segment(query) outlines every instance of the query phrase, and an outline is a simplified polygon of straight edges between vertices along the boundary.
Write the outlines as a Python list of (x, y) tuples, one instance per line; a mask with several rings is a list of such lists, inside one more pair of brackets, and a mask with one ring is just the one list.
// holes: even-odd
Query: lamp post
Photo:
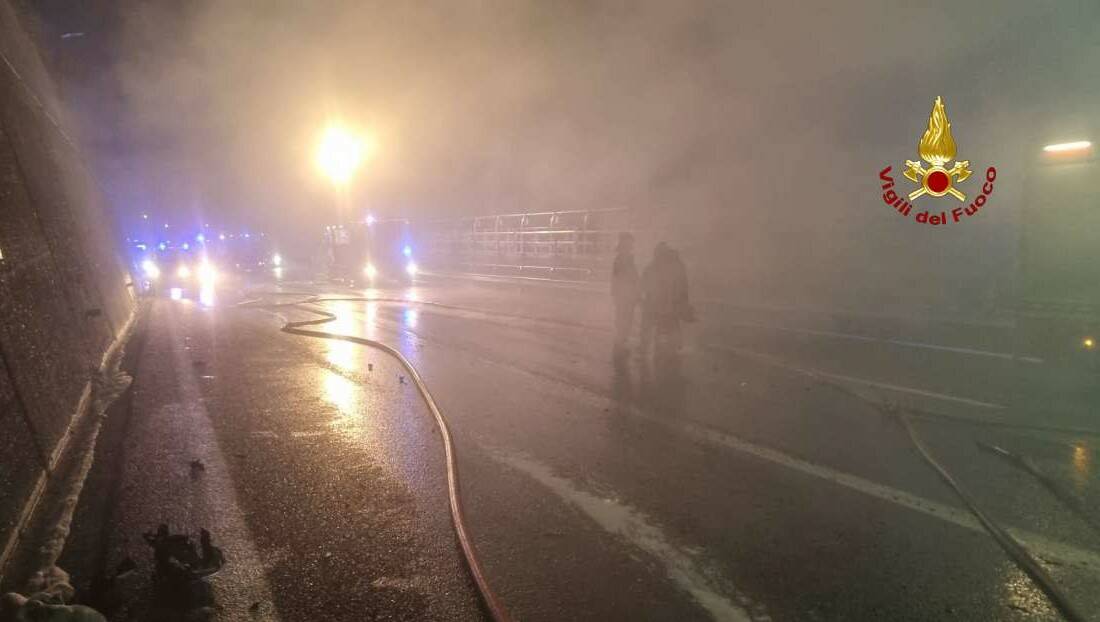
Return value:
[(333, 122), (328, 125), (321, 134), (315, 157), (316, 164), (319, 170), (333, 185), (336, 199), (337, 227), (332, 230), (332, 252), (331, 259), (336, 270), (350, 275), (355, 273), (352, 264), (355, 260), (354, 254), (349, 246), (351, 242), (350, 219), (352, 201), (350, 187), (354, 176), (363, 163), (370, 146), (364, 138), (352, 129), (340, 123)]
[(323, 175), (332, 182), (338, 198), (338, 220), (343, 224), (350, 207), (350, 185), (355, 174), (362, 164), (367, 154), (367, 143), (362, 137), (348, 127), (338, 123), (332, 123), (326, 127), (321, 136), (316, 153), (316, 165)]

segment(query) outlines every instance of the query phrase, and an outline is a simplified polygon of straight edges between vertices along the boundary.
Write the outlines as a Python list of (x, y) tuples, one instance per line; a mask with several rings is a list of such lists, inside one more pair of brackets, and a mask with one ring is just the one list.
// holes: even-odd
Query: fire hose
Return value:
[[(511, 622), (511, 618), (502, 602), (490, 585), (470, 535), (462, 504), (456, 449), (448, 423), (418, 371), (400, 351), (384, 343), (375, 340), (323, 331), (303, 328), (327, 323), (338, 319), (335, 314), (302, 305), (327, 302), (327, 299), (314, 296), (293, 302), (263, 305), (257, 300), (241, 302), (239, 306), (258, 308), (293, 308), (318, 316), (317, 319), (294, 321), (284, 318), (283, 332), (296, 335), (349, 342), (380, 350), (394, 358), (405, 368), (434, 419), (442, 438), (445, 456), (449, 504), (452, 524), (461, 549), (466, 567), (478, 590), (481, 601), (494, 622)], [(386, 299), (359, 297), (355, 298), (338, 298), (342, 301), (378, 302)], [(394, 299), (393, 302), (409, 302)]]
[(904, 409), (877, 401), (841, 385), (809, 372), (808, 377), (815, 381), (864, 402), (884, 416), (896, 420), (905, 431), (910, 441), (924, 461), (958, 497), (1002, 550), (1039, 588), (1062, 615), (1071, 622), (1082, 622), (1088, 619), (1077, 607), (1032, 554), (1020, 542), (994, 521), (980, 508), (972, 496), (932, 454), (915, 429), (910, 416)]

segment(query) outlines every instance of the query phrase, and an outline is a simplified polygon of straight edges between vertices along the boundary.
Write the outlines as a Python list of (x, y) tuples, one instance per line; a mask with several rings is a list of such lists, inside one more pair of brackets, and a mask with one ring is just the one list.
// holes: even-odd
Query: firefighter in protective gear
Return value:
[(630, 233), (622, 232), (619, 236), (611, 277), (611, 292), (614, 309), (615, 337), (615, 353), (620, 354), (627, 352), (628, 340), (633, 325), (635, 309), (639, 299), (639, 278), (634, 257), (634, 238)]

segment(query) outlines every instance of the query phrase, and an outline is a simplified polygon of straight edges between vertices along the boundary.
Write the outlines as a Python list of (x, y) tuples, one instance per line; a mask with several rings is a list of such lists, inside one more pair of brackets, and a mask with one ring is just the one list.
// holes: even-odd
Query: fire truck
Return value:
[(353, 284), (371, 286), (397, 283), (404, 284), (411, 283), (419, 271), (408, 220), (402, 219), (379, 219), (369, 218), (363, 222), (339, 225), (329, 225), (324, 228), (323, 243), (326, 255), (327, 270), (329, 277), (349, 281)]

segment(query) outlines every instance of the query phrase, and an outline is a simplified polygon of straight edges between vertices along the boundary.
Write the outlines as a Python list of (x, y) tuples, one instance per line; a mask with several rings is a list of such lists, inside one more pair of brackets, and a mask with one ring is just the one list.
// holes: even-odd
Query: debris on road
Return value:
[(116, 567), (116, 577), (124, 575), (136, 569), (137, 566), (133, 559), (127, 556)]
[(205, 471), (205, 466), (203, 462), (197, 459), (195, 459), (190, 462), (190, 466), (191, 472), (192, 477), (197, 477), (201, 473)]
[(53, 622), (106, 622), (106, 618), (94, 609), (83, 605), (68, 605), (75, 593), (67, 573), (57, 566), (52, 566), (44, 571), (37, 571), (28, 583), (30, 597), (13, 592), (5, 594), (0, 599), (0, 620), (19, 622), (38, 620)]
[(161, 524), (155, 533), (146, 533), (142, 536), (154, 550), (154, 557), (156, 564), (156, 581), (165, 583), (185, 585), (216, 573), (223, 567), (225, 560), (221, 549), (213, 546), (210, 534), (205, 528), (200, 530), (201, 556), (188, 534), (170, 534), (167, 524)]

